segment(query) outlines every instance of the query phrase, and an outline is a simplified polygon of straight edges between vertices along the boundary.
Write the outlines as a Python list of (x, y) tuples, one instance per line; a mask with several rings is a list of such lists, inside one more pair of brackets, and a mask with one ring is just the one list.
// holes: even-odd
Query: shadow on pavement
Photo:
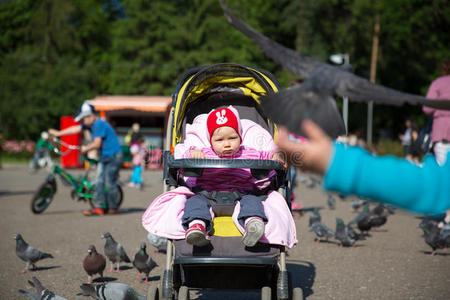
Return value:
[[(152, 281), (159, 281), (161, 278), (161, 276), (151, 276), (153, 277), (149, 277), (148, 280), (149, 284)], [(145, 283), (145, 280), (146, 276), (144, 275), (143, 274), (141, 279), (139, 279), (140, 284), (141, 283)]]
[(34, 190), (28, 190), (18, 191), (4, 190), (0, 190), (0, 197), (10, 196), (19, 195), (33, 194), (36, 191)]
[[(443, 252), (437, 252), (433, 255), (436, 256), (446, 256), (450, 255), (449, 253)], [(429, 256), (431, 256), (432, 252), (433, 251), (418, 251)]]
[(120, 266), (120, 271), (123, 271), (133, 269), (133, 267), (124, 265), (122, 266)]
[(106, 282), (110, 282), (118, 280), (116, 279), (118, 278), (110, 277), (103, 277), (103, 279), (99, 277), (91, 281), (94, 283), (95, 282), (102, 282), (100, 283)]
[(118, 210), (121, 212), (118, 214), (127, 214), (134, 213), (143, 212), (147, 209), (143, 208), (126, 208)]
[(321, 209), (325, 209), (324, 208), (323, 206), (313, 206), (311, 207), (305, 207), (301, 209), (301, 211), (306, 212), (311, 212), (315, 209), (316, 209), (320, 212)]
[(313, 294), (312, 288), (314, 283), (316, 274), (316, 270), (315, 265), (307, 261), (288, 260), (287, 264), (287, 268), (291, 275), (292, 285), (291, 289), (298, 287), (302, 288), (304, 299)]
[(32, 271), (30, 272), (41, 271), (50, 270), (52, 269), (61, 268), (61, 266), (50, 266), (46, 267), (37, 267), (29, 271)]
[(78, 211), (81, 215), (82, 211), (83, 210), (58, 210), (60, 211), (56, 211), (44, 212), (39, 215), (51, 215), (66, 214), (77, 213)]

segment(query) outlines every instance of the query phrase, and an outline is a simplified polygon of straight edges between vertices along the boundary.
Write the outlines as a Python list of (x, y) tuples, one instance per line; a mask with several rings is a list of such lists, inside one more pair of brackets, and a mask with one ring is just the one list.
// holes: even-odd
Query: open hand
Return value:
[(286, 128), (282, 127), (279, 130), (276, 142), (280, 150), (284, 151), (287, 156), (287, 161), (291, 164), (302, 169), (317, 172), (322, 174), (326, 171), (332, 152), (333, 147), (331, 139), (313, 122), (309, 120), (305, 120), (302, 124), (302, 129), (309, 141), (300, 143), (289, 139), (289, 134)]

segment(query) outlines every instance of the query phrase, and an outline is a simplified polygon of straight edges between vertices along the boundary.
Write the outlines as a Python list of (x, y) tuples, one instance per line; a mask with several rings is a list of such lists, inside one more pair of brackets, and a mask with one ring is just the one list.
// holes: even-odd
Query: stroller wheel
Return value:
[(189, 297), (189, 290), (187, 286), (181, 286), (179, 289), (178, 296), (178, 300), (187, 300), (191, 299)]
[(261, 289), (261, 300), (271, 300), (272, 298), (272, 292), (271, 287), (266, 286)]

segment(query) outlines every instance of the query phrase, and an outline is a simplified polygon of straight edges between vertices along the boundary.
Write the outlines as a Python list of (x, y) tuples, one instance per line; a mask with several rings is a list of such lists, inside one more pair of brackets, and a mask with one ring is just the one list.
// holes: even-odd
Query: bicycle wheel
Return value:
[(38, 214), (42, 213), (50, 204), (53, 198), (54, 192), (55, 192), (53, 186), (50, 182), (46, 181), (40, 186), (33, 196), (31, 203), (31, 209), (33, 213)]
[[(118, 203), (117, 208), (120, 208), (121, 205), (123, 200), (123, 191), (120, 185), (118, 184), (117, 183), (118, 194), (117, 205)], [(94, 204), (94, 200), (93, 198), (89, 198), (89, 203), (91, 207), (91, 208), (95, 208)], [(93, 189), (92, 193), (96, 192)]]

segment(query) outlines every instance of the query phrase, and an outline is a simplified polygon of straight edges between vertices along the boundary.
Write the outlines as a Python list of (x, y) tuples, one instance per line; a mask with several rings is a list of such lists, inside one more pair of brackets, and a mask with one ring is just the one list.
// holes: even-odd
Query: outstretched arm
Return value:
[(76, 125), (72, 126), (62, 130), (50, 129), (48, 131), (49, 134), (54, 136), (59, 137), (67, 135), (76, 134), (81, 132), (82, 130), (82, 126), (80, 125)]

